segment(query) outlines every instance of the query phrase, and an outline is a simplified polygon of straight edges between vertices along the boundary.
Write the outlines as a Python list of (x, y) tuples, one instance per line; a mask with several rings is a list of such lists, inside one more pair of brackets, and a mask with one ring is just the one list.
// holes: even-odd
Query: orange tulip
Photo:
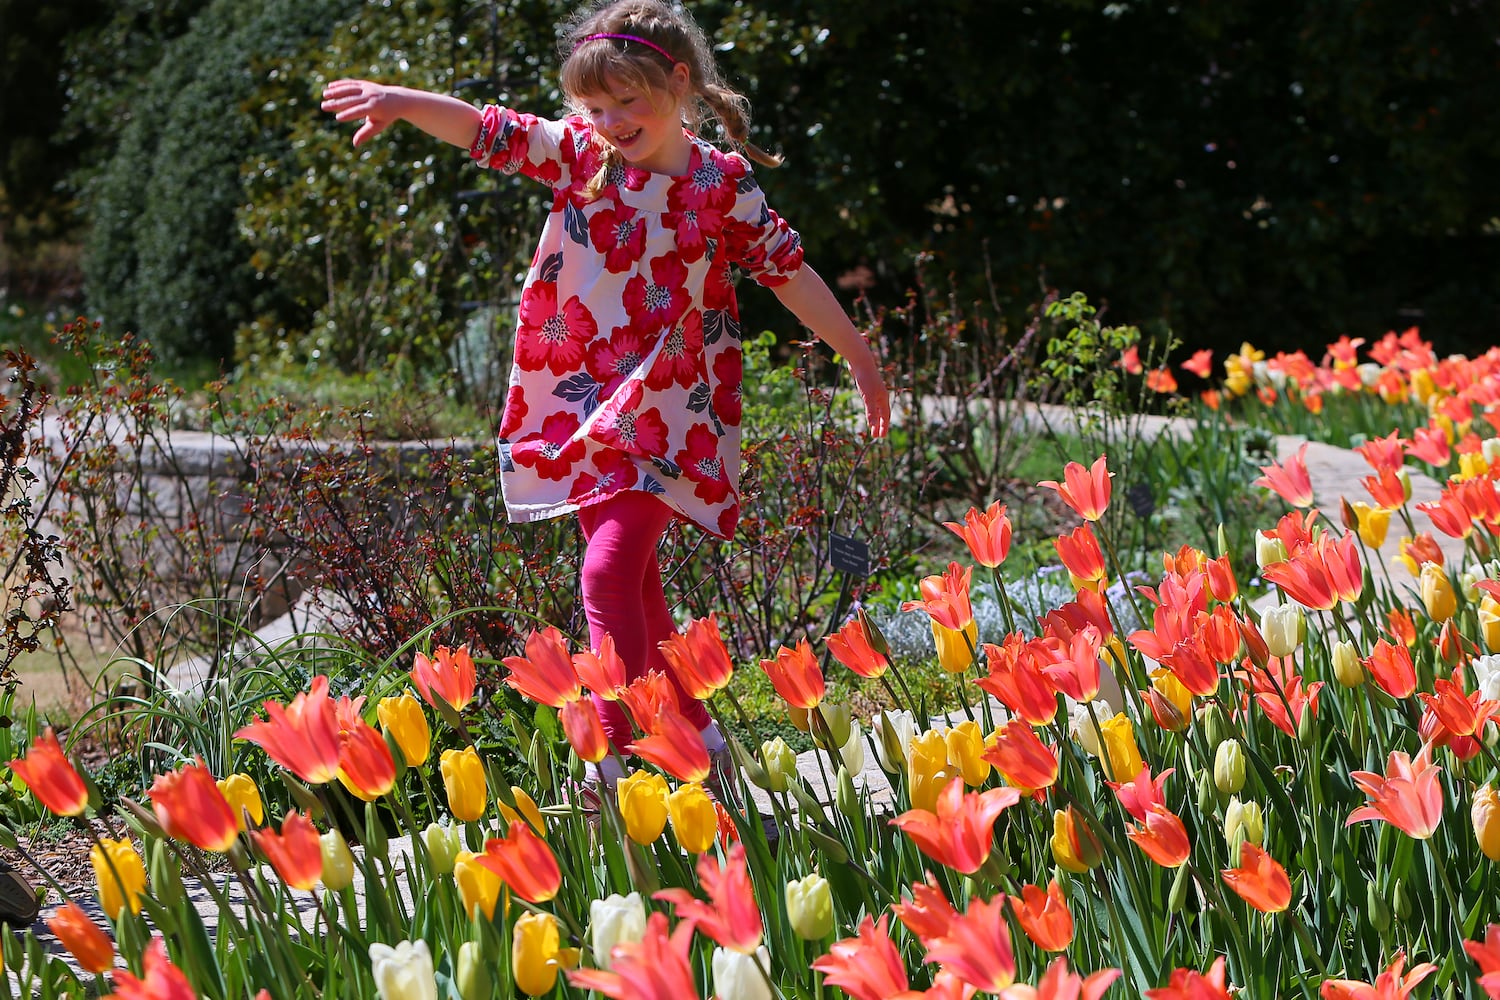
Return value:
[(618, 699), (639, 728), (649, 732), (655, 720), (662, 710), (679, 711), (679, 702), (671, 682), (664, 673), (652, 670), (637, 678), (620, 690)]
[(1011, 544), (1012, 527), (1006, 513), (1006, 506), (995, 500), (983, 513), (973, 506), (966, 514), (963, 523), (945, 522), (946, 526), (965, 541), (976, 562), (989, 568), (995, 568), (1005, 561)]
[(111, 973), (115, 991), (104, 1000), (195, 1000), (197, 994), (183, 972), (170, 961), (162, 937), (154, 937), (146, 949), (144, 955), (144, 978), (138, 978), (122, 968)]
[(608, 971), (597, 969), (576, 969), (566, 973), (570, 984), (581, 989), (597, 991), (606, 997), (670, 997), (685, 1000), (698, 1000), (697, 982), (692, 959), (693, 924), (685, 920), (668, 934), (668, 922), (665, 914), (653, 913), (648, 917), (644, 935), (640, 941), (622, 942), (614, 946)]
[(774, 660), (762, 659), (759, 665), (770, 679), (776, 691), (791, 707), (807, 710), (817, 707), (825, 693), (825, 682), (820, 665), (807, 640), (802, 638), (792, 650), (783, 646), (778, 649)]
[(1105, 560), (1099, 543), (1089, 524), (1084, 524), (1070, 533), (1056, 537), (1053, 541), (1060, 558), (1079, 588), (1098, 589), (1105, 578), (1106, 571)]
[(1170, 767), (1153, 778), (1149, 766), (1145, 764), (1130, 782), (1106, 782), (1115, 792), (1118, 800), (1127, 813), (1139, 822), (1147, 822), (1150, 810), (1154, 807), (1165, 809), (1164, 787), (1165, 781), (1176, 770)]
[(701, 734), (693, 724), (674, 708), (662, 707), (647, 726), (648, 734), (628, 746), (627, 750), (656, 765), (683, 782), (702, 782), (710, 771), (710, 759)]
[(317, 830), (306, 815), (294, 811), (285, 815), (279, 835), (273, 828), (252, 831), (251, 835), (257, 847), (266, 857), (282, 880), (292, 889), (311, 890), (322, 877), (322, 854), (320, 838)]
[(977, 686), (994, 695), (1010, 711), (1035, 727), (1050, 724), (1056, 714), (1058, 705), (1057, 692), (1042, 670), (1038, 649), (1018, 633), (1011, 633), (1001, 647), (987, 642), (981, 647), (988, 661), (989, 675), (976, 681)]
[(889, 822), (903, 830), (923, 852), (935, 860), (964, 874), (974, 874), (991, 854), (995, 817), (1020, 799), (1020, 792), (1013, 788), (995, 788), (983, 792), (965, 793), (963, 781), (950, 781), (938, 796), (934, 812), (918, 809), (909, 810)]
[(1110, 986), (1122, 974), (1119, 968), (1108, 968), (1084, 977), (1070, 971), (1065, 957), (1058, 957), (1049, 964), (1045, 973), (1035, 990), (1028, 987), (1014, 987), (1002, 996), (1007, 1000), (1101, 1000)]
[(581, 698), (565, 704), (561, 709), (560, 718), (566, 738), (581, 760), (597, 763), (609, 754), (609, 742), (594, 702), (590, 699)]
[(1144, 383), (1147, 389), (1160, 394), (1167, 394), (1174, 393), (1179, 389), (1179, 384), (1169, 368), (1159, 367), (1146, 373)]
[(614, 701), (618, 699), (620, 691), (627, 685), (626, 667), (618, 655), (612, 636), (607, 633), (601, 637), (597, 650), (579, 652), (572, 657), (574, 670), (582, 685), (605, 700)]
[(1031, 941), (1044, 951), (1061, 952), (1071, 943), (1074, 931), (1073, 919), (1059, 885), (1054, 878), (1045, 890), (1035, 885), (1024, 885), (1021, 897), (1012, 896), (1008, 897), (1012, 909), (1023, 931)]
[(964, 632), (973, 621), (973, 616), (970, 595), (971, 570), (952, 561), (943, 575), (924, 577), (919, 583), (919, 589), (923, 599), (919, 601), (906, 601), (901, 604), (902, 612), (918, 610), (924, 611), (936, 623), (955, 632)]
[(1061, 484), (1056, 481), (1042, 481), (1038, 486), (1055, 490), (1061, 499), (1085, 520), (1091, 522), (1098, 521), (1109, 504), (1111, 496), (1111, 474), (1106, 470), (1106, 456), (1101, 455), (1087, 471), (1078, 462), (1069, 462), (1064, 469), (1065, 482)]
[(763, 937), (763, 921), (748, 871), (744, 845), (737, 843), (727, 851), (723, 869), (716, 857), (706, 854), (700, 857), (697, 866), (698, 881), (708, 897), (708, 901), (698, 900), (689, 890), (681, 888), (660, 890), (652, 898), (672, 903), (677, 918), (694, 923), (700, 931), (725, 948), (744, 954), (754, 954)]
[(1310, 444), (1306, 443), (1283, 465), (1274, 464), (1258, 468), (1264, 475), (1252, 483), (1274, 491), (1289, 504), (1298, 508), (1308, 508), (1314, 504), (1313, 490), (1306, 464), (1306, 453)]
[(88, 804), (88, 791), (84, 781), (65, 756), (52, 727), (48, 726), (34, 741), (30, 751), (25, 757), (12, 760), (9, 765), (44, 806), (57, 816), (76, 816), (82, 813)]
[(1465, 693), (1462, 683), (1462, 668), (1457, 668), (1452, 679), (1437, 678), (1434, 682), (1434, 694), (1421, 693), (1419, 696), (1436, 716), (1439, 722), (1449, 735), (1456, 737), (1473, 736), (1481, 733), (1485, 724), (1500, 711), (1500, 701), (1479, 699), (1480, 692)]
[(204, 850), (215, 852), (226, 852), (236, 841), (239, 831), (236, 815), (200, 757), (197, 763), (186, 765), (175, 773), (157, 775), (148, 793), (156, 816), (163, 830), (171, 837), (189, 842)]
[(694, 698), (701, 701), (727, 686), (733, 674), (733, 663), (721, 636), (716, 616), (712, 613), (706, 618), (692, 620), (682, 634), (675, 634), (660, 644), (660, 652), (685, 691)]
[(1362, 771), (1351, 772), (1350, 776), (1371, 801), (1367, 804), (1353, 811), (1346, 821), (1346, 826), (1368, 819), (1386, 821), (1416, 839), (1428, 839), (1436, 829), (1442, 817), (1443, 791), (1440, 779), (1441, 768), (1431, 763), (1431, 745), (1425, 745), (1414, 761), (1404, 752), (1392, 751), (1389, 755), (1386, 775)]
[(1210, 592), (1215, 599), (1226, 604), (1234, 601), (1239, 593), (1237, 581), (1230, 563), (1228, 554), (1207, 562), (1205, 569)]
[(475, 863), (493, 872), (519, 897), (527, 902), (538, 904), (554, 898), (561, 885), (561, 874), (555, 856), (547, 844), (524, 822), (512, 822), (506, 837), (488, 839), (484, 853), (473, 859)]
[(1500, 1000), (1500, 924), (1491, 924), (1487, 927), (1484, 942), (1464, 940), (1464, 948), (1466, 952), (1480, 968), (1478, 982), (1491, 1000)]
[(236, 731), (235, 736), (257, 744), (275, 761), (309, 783), (320, 784), (333, 780), (337, 776), (341, 746), (340, 728), (335, 705), (328, 695), (328, 677), (320, 675), (314, 678), (307, 692), (299, 692), (289, 706), (283, 707), (271, 701), (264, 702), (268, 720), (254, 722)]
[(1255, 909), (1268, 913), (1276, 913), (1287, 909), (1291, 900), (1291, 885), (1284, 868), (1264, 850), (1252, 841), (1247, 840), (1241, 845), (1240, 867), (1222, 870), (1222, 877), (1231, 889)]
[(1056, 649), (1055, 660), (1041, 669), (1057, 690), (1080, 703), (1092, 702), (1098, 695), (1101, 679), (1100, 648), (1103, 640), (1097, 628), (1089, 625), (1073, 634), (1070, 640)]
[(932, 941), (946, 936), (949, 927), (958, 914), (934, 877), (928, 872), (924, 883), (911, 885), (911, 900), (893, 904), (891, 908), (901, 922), (926, 945)]
[(396, 768), (394, 758), (383, 735), (368, 723), (356, 718), (353, 725), (344, 732), (340, 756), (339, 780), (346, 789), (363, 801), (373, 801), (386, 794), (395, 786)]
[(525, 642), (526, 655), (507, 657), (502, 662), (512, 672), (504, 679), (506, 684), (532, 701), (555, 708), (561, 708), (564, 703), (581, 698), (582, 687), (561, 633), (553, 626), (540, 630), (532, 630)]
[(1165, 667), (1181, 686), (1193, 695), (1209, 697), (1216, 693), (1220, 682), (1218, 663), (1209, 651), (1201, 635), (1194, 635), (1181, 640), (1159, 658), (1159, 662)]
[(1165, 868), (1176, 868), (1183, 864), (1190, 855), (1191, 845), (1185, 827), (1180, 818), (1161, 805), (1153, 805), (1148, 808), (1143, 824), (1127, 824), (1127, 836), (1134, 842), (1155, 862)]
[(1380, 973), (1373, 984), (1360, 981), (1333, 979), (1325, 980), (1320, 988), (1320, 997), (1324, 1000), (1405, 1000), (1420, 983), (1438, 970), (1438, 966), (1432, 963), (1421, 963), (1414, 966), (1409, 973), (1402, 974), (1406, 959), (1404, 951), (1398, 951), (1385, 971)]
[(1181, 363), (1180, 368), (1202, 379), (1209, 379), (1212, 369), (1212, 349), (1201, 349), (1194, 352), (1190, 359)]
[(76, 903), (67, 902), (47, 921), (47, 926), (84, 970), (97, 975), (104, 973), (114, 966), (115, 954), (113, 945), (109, 937)]
[(871, 1000), (909, 995), (910, 981), (899, 951), (890, 938), (887, 928), (888, 916), (883, 914), (877, 923), (868, 913), (861, 923), (856, 937), (843, 939), (830, 946), (828, 953), (814, 960), (809, 967), (824, 974), (826, 984), (839, 987), (856, 1000)]
[(1029, 795), (1039, 790), (1051, 787), (1057, 779), (1059, 771), (1059, 760), (1054, 751), (1040, 740), (1031, 726), (1022, 719), (1013, 719), (998, 731), (994, 744), (985, 751), (984, 758), (996, 767), (1009, 785)]
[(436, 709), (438, 697), (456, 711), (460, 711), (472, 701), (476, 686), (476, 670), (466, 644), (455, 649), (444, 647), (435, 648), (432, 659), (420, 652), (416, 653), (410, 677), (423, 699)]
[(924, 962), (937, 963), (963, 981), (985, 993), (1001, 993), (1013, 984), (1016, 967), (1008, 925), (1005, 918), (1006, 896), (1000, 895), (989, 901), (974, 900), (966, 911), (953, 919), (946, 935), (930, 944)]
[(1222, 956), (1217, 958), (1206, 975), (1190, 969), (1176, 969), (1172, 972), (1166, 987), (1144, 991), (1144, 996), (1149, 1000), (1233, 1000), (1226, 984), (1225, 971), (1225, 960)]
[(839, 631), (828, 636), (827, 645), (834, 658), (859, 676), (869, 679), (878, 679), (888, 668), (889, 662), (887, 657), (875, 649), (860, 617), (856, 616), (848, 621)]
[(1376, 644), (1370, 655), (1361, 661), (1377, 684), (1388, 694), (1397, 699), (1408, 698), (1416, 689), (1416, 676), (1414, 663), (1410, 652), (1404, 645), (1396, 646), (1382, 638)]

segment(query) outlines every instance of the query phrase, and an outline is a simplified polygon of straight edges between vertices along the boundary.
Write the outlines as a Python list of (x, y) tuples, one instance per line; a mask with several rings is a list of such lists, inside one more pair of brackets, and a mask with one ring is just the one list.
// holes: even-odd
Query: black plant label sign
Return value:
[(829, 562), (834, 570), (862, 578), (869, 576), (869, 558), (867, 542), (855, 537), (829, 532)]

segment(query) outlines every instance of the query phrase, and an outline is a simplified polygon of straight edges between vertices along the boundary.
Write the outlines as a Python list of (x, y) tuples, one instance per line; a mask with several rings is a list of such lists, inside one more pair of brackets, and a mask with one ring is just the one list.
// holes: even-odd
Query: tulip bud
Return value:
[(881, 631), (874, 621), (866, 612), (863, 607), (856, 607), (855, 614), (860, 622), (872, 650), (882, 656), (889, 658), (890, 654), (889, 644)]
[(352, 884), (354, 873), (354, 859), (342, 834), (335, 828), (320, 835), (320, 846), (322, 865), (320, 878), (327, 889), (338, 892)]
[(1239, 628), (1246, 652), (1255, 668), (1264, 670), (1269, 661), (1270, 653), (1266, 640), (1260, 628), (1250, 620), (1242, 620), (1239, 624)]
[(1267, 566), (1286, 561), (1288, 557), (1288, 552), (1285, 545), (1279, 537), (1257, 533), (1255, 537), (1255, 554), (1257, 565), (1261, 570)]
[(1397, 469), (1397, 475), (1403, 490), (1403, 496), (1405, 501), (1410, 501), (1412, 494), (1412, 482), (1409, 470), (1404, 466)]
[(1365, 680), (1365, 671), (1355, 646), (1350, 642), (1338, 639), (1333, 645), (1331, 654), (1333, 673), (1338, 683), (1344, 687), (1353, 688), (1363, 684)]
[(1198, 773), (1196, 781), (1196, 800), (1199, 812), (1206, 815), (1212, 813), (1218, 803), (1217, 791), (1211, 771), (1204, 769)]
[(849, 769), (841, 766), (838, 771), (836, 782), (835, 804), (841, 812), (853, 822), (862, 822), (867, 814), (863, 808)]
[(1419, 585), (1423, 603), (1429, 617), (1435, 622), (1444, 622), (1452, 618), (1457, 609), (1456, 596), (1451, 580), (1443, 567), (1430, 561), (1422, 566)]
[(386, 944), (374, 943), (369, 946), (372, 974), (380, 1000), (436, 1000), (437, 989), (433, 964), (430, 952), (424, 940), (399, 942), (394, 948)]
[(639, 942), (644, 936), (647, 922), (643, 900), (638, 891), (625, 896), (613, 894), (604, 899), (592, 901), (590, 905), (590, 943), (595, 966), (604, 971), (610, 971), (612, 950), (616, 944)]
[(795, 780), (798, 776), (796, 755), (780, 736), (762, 744), (761, 752), (767, 781), (767, 789), (774, 792), (785, 792), (790, 781)]
[(1101, 863), (1104, 857), (1103, 845), (1088, 823), (1070, 807), (1054, 812), (1054, 831), (1050, 843), (1055, 862), (1067, 871), (1081, 873)]
[(1390, 907), (1375, 881), (1367, 879), (1366, 902), (1366, 911), (1369, 916), (1371, 924), (1378, 932), (1383, 933), (1390, 929), (1392, 915)]
[(148, 842), (147, 853), (150, 884), (157, 900), (168, 906), (182, 906), (186, 898), (185, 888), (181, 876), (181, 862), (176, 853), (170, 850), (164, 838), (154, 838)]
[(1216, 531), (1216, 542), (1218, 555), (1221, 557), (1231, 554), (1232, 550), (1228, 538), (1224, 523), (1219, 521)]
[(820, 940), (832, 933), (833, 927), (832, 893), (829, 883), (816, 872), (803, 879), (788, 881), (785, 890), (788, 917), (794, 932), (804, 940)]
[(460, 827), (432, 822), (423, 831), (423, 841), (429, 855), (432, 872), (438, 876), (452, 874), (457, 856), (462, 849), (461, 831)]
[(1395, 916), (1403, 922), (1411, 918), (1411, 902), (1404, 879), (1397, 879), (1394, 884), (1392, 892)]
[(1191, 884), (1190, 872), (1192, 867), (1188, 865), (1179, 865), (1168, 896), (1168, 913), (1175, 913), (1181, 910), (1186, 900), (1188, 890)]
[(1484, 855), (1493, 861), (1500, 862), (1500, 798), (1493, 786), (1485, 785), (1475, 791), (1471, 808), (1471, 818), (1478, 844)]
[(846, 705), (836, 705), (824, 702), (815, 710), (822, 720), (822, 726), (815, 728), (812, 733), (818, 745), (830, 749), (841, 747), (848, 739), (851, 727), (851, 709)]
[(768, 950), (763, 944), (752, 954), (745, 954), (720, 947), (714, 949), (711, 961), (714, 990), (719, 1000), (772, 1000), (772, 992), (769, 975), (770, 967)]
[(910, 744), (915, 735), (915, 719), (911, 712), (903, 710), (881, 712), (872, 717), (872, 728), (876, 738), (875, 743), (879, 765), (883, 770), (893, 775), (907, 771), (910, 754)]
[(481, 945), (474, 941), (466, 941), (459, 947), (455, 980), (461, 1000), (485, 1000), (493, 996), (493, 978), (490, 971), (491, 962), (484, 957)]
[(851, 730), (849, 738), (839, 749), (840, 755), (846, 769), (851, 773), (862, 773), (865, 765), (865, 748), (863, 736), (860, 724), (856, 721), (851, 724)]
[(1305, 633), (1305, 617), (1300, 607), (1293, 603), (1269, 607), (1262, 616), (1260, 627), (1269, 655), (1277, 657), (1291, 656), (1301, 644)]
[[(1225, 812), (1225, 839), (1233, 845), (1236, 836), (1240, 836), (1241, 842), (1250, 841), (1261, 847), (1264, 839), (1264, 827), (1262, 810), (1258, 803), (1251, 801), (1242, 802), (1237, 798), (1231, 798)], [(1232, 857), (1237, 861), (1237, 852)]]
[(1317, 718), (1314, 711), (1305, 708), (1302, 713), (1297, 723), (1297, 740), (1302, 746), (1311, 750), (1317, 750), (1318, 734)]
[(1215, 784), (1220, 792), (1230, 795), (1237, 792), (1244, 786), (1246, 774), (1246, 759), (1243, 748), (1237, 739), (1229, 739), (1219, 745), (1216, 752), (1213, 775)]

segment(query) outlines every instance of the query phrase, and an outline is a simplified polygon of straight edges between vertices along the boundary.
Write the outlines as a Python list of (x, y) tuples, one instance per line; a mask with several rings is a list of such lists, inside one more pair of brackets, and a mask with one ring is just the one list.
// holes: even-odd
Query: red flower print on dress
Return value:
[(687, 268), (676, 254), (668, 253), (650, 260), (651, 280), (638, 272), (628, 281), (623, 294), (623, 301), (633, 326), (644, 331), (664, 330), (673, 326), (683, 314), (692, 299), (685, 286), (688, 276)]
[(667, 426), (658, 408), (639, 409), (642, 393), (639, 382), (622, 391), (621, 396), (610, 401), (600, 413), (593, 425), (591, 436), (602, 444), (626, 453), (651, 457), (663, 456), (667, 447)]
[(538, 371), (545, 367), (557, 376), (574, 371), (582, 365), (587, 344), (598, 334), (597, 325), (591, 313), (578, 296), (572, 296), (559, 310), (557, 302), (557, 287), (555, 283), (538, 281), (527, 287), (522, 297), (515, 350), (516, 364), (524, 370)]
[(713, 374), (716, 385), (712, 397), (713, 412), (726, 426), (737, 426), (741, 420), (742, 398), (742, 353), (734, 347), (721, 352), (713, 361)]
[(741, 163), (716, 150), (705, 153), (701, 147), (695, 146), (691, 156), (688, 174), (674, 181), (668, 192), (668, 209), (673, 212), (715, 210), (722, 212), (730, 208), (735, 202), (739, 177), (744, 174), (745, 168)]
[(581, 425), (580, 417), (570, 412), (560, 411), (550, 415), (543, 421), (540, 433), (528, 436), (512, 444), (511, 452), (512, 461), (519, 466), (534, 468), (541, 478), (560, 482), (572, 475), (574, 465), (585, 456), (585, 441), (575, 436)]
[(594, 472), (582, 472), (575, 481), (570, 495), (575, 501), (591, 495), (607, 496), (633, 487), (640, 476), (634, 464), (627, 455), (615, 450), (601, 450), (593, 458)]
[(520, 427), (528, 412), (529, 408), (525, 398), (523, 386), (517, 385), (509, 386), (501, 424), (497, 436), (502, 439), (510, 437)]
[(729, 495), (730, 489), (723, 460), (718, 453), (719, 438), (707, 424), (693, 424), (686, 436), (686, 447), (678, 452), (674, 458), (688, 480), (696, 484), (695, 497), (709, 504), (719, 504)]
[(731, 278), (728, 258), (721, 253), (710, 267), (705, 279), (703, 294), (703, 306), (705, 311), (727, 311), (732, 318), (738, 319), (737, 303)]
[(599, 338), (589, 345), (586, 361), (586, 367), (589, 374), (601, 387), (601, 397), (611, 396), (624, 379), (634, 374), (647, 354), (647, 342), (645, 337), (630, 325), (614, 327), (607, 338)]
[(605, 258), (605, 268), (612, 273), (628, 272), (645, 252), (646, 240), (646, 224), (644, 219), (638, 218), (636, 210), (624, 204), (597, 211), (589, 221), (590, 238), (594, 246)]
[(659, 391), (675, 384), (690, 389), (700, 378), (703, 347), (702, 314), (695, 310), (688, 313), (681, 323), (666, 335), (660, 351), (645, 378), (646, 386), (652, 390)]
[(721, 511), (718, 518), (718, 528), (717, 535), (728, 540), (733, 538), (739, 517), (740, 509), (738, 503), (731, 503), (728, 507)]
[(723, 226), (724, 214), (716, 209), (706, 208), (664, 213), (662, 220), (665, 227), (675, 232), (675, 246), (684, 263), (693, 263), (701, 259), (707, 251), (707, 240), (718, 238)]

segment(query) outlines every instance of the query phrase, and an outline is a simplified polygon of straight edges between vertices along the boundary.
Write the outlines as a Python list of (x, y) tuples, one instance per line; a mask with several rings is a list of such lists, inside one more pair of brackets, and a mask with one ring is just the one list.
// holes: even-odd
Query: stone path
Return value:
[[(1356, 452), (1316, 442), (1307, 442), (1306, 462), (1318, 507), (1337, 519), (1340, 497), (1363, 500), (1367, 495), (1360, 480), (1370, 474), (1366, 462)], [(868, 791), (874, 809), (890, 809), (891, 793), (888, 777), (879, 769), (874, 753), (870, 751), (856, 785)], [(826, 801), (829, 797), (823, 792), (826, 762), (821, 767), (814, 750), (798, 756), (798, 767), (808, 786)], [(212, 929), (219, 916), (208, 890), (201, 885), (189, 885), (189, 895)], [(1412, 468), (1413, 504), (1438, 497), (1441, 486), (1435, 481)], [(1157, 417), (1139, 418), (1142, 434), (1183, 433), (1189, 425)], [(67, 956), (44, 923), (58, 902), (53, 901), (32, 929), (48, 951)], [(203, 664), (190, 664), (170, 675), (177, 687), (189, 686), (202, 677)], [(1299, 437), (1278, 436), (1275, 443), (1279, 462), (1292, 457), (1305, 441)], [(1397, 554), (1402, 527), (1395, 523), (1379, 554), (1386, 563)], [(1462, 553), (1462, 543), (1434, 533), (1450, 564), (1456, 565)], [(411, 856), (410, 838), (394, 838), (390, 841), (391, 857), (397, 859)], [(1069, 418), (1063, 410), (1047, 413), (1048, 421), (1054, 428)], [(757, 790), (758, 807), (763, 814), (771, 812), (767, 793)], [(102, 924), (102, 916), (92, 899), (78, 901)], [(310, 911), (313, 905), (310, 893), (295, 893), (305, 911)], [(14, 973), (7, 972), (13, 995), (16, 981)], [(290, 631), (284, 629), (276, 638), (290, 636)], [(238, 887), (231, 887), (236, 899), (240, 899)], [(1419, 516), (1418, 528), (1428, 527)], [(961, 713), (954, 713), (953, 721), (963, 718)]]

